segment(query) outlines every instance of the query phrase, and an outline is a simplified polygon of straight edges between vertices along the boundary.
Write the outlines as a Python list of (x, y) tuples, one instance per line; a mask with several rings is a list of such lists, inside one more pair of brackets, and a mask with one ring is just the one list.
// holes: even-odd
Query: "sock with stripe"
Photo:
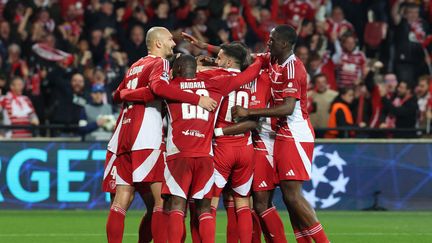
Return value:
[(202, 243), (214, 243), (215, 241), (215, 218), (213, 217), (211, 213), (202, 213), (199, 217), (199, 232), (201, 240)]
[(327, 237), (322, 226), (319, 222), (316, 222), (313, 226), (301, 231), (303, 232), (307, 231), (308, 235), (317, 243), (328, 243), (330, 242)]
[(198, 216), (196, 210), (196, 206), (194, 202), (192, 201), (193, 202), (189, 202), (190, 214), (190, 226), (192, 242), (195, 243), (201, 243), (201, 241), (199, 233), (199, 223)]
[(183, 211), (179, 210), (171, 210), (169, 214), (168, 231), (168, 242), (173, 243), (181, 243), (183, 235), (184, 213)]
[(248, 205), (243, 207), (239, 208), (236, 211), (237, 218), (238, 234), (240, 239), (240, 243), (250, 243), (252, 240), (252, 220), (251, 211)]
[(211, 211), (210, 211), (214, 218), (216, 219), (217, 208), (213, 206), (211, 206)]
[(231, 200), (227, 201), (229, 200), (223, 202), (226, 210), (227, 216), (227, 228), (226, 239), (227, 243), (238, 243), (239, 239), (237, 222), (237, 218), (235, 210), (234, 201)]
[(153, 212), (151, 225), (151, 229), (154, 240), (154, 243), (165, 243), (167, 240), (167, 229), (166, 225), (167, 221), (167, 218), (165, 213), (161, 207), (154, 207)]
[(150, 213), (147, 209), (146, 213), (142, 219), (139, 228), (139, 237), (138, 242), (141, 243), (150, 243), (152, 240), (152, 213)]
[(122, 243), (123, 234), (124, 228), (124, 221), (126, 213), (126, 210), (123, 209), (117, 206), (112, 206), (109, 213), (107, 222), (106, 226), (106, 230), (108, 241), (108, 243)]
[(287, 241), (285, 236), (284, 227), (281, 219), (275, 207), (271, 207), (260, 214), (260, 218), (261, 218), (265, 225), (265, 227), (268, 231), (268, 235), (272, 238), (272, 242), (277, 243), (286, 243)]
[(301, 231), (299, 229), (293, 228), (296, 240), (297, 243), (312, 243), (312, 239), (313, 238), (309, 237), (307, 230)]
[(261, 228), (260, 221), (259, 217), (254, 210), (251, 210), (252, 220), (252, 230), (252, 243), (261, 243), (261, 235), (262, 233)]

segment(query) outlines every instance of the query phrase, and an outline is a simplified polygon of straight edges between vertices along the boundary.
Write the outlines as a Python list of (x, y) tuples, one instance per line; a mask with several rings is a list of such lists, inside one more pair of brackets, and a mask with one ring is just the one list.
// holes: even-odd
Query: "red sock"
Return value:
[(318, 221), (317, 223), (312, 226), (302, 231), (303, 232), (306, 230), (309, 235), (315, 242), (316, 243), (328, 243), (330, 242), (327, 237), (322, 226)]
[(235, 210), (234, 203), (233, 201), (224, 201), (225, 209), (226, 207), (227, 219), (227, 243), (238, 243), (239, 237), (238, 232), (237, 219)]
[(183, 229), (181, 243), (184, 243), (186, 239), (186, 229), (185, 222), (185, 218), (184, 216), (183, 225)]
[(303, 231), (301, 231), (297, 229), (293, 228), (296, 240), (297, 243), (312, 243), (312, 239), (313, 238), (309, 237), (307, 230)]
[(259, 217), (254, 210), (251, 210), (252, 218), (253, 231), (252, 232), (252, 243), (261, 243), (261, 236), (262, 232), (261, 231), (260, 221)]
[(181, 243), (182, 237), (183, 237), (184, 217), (184, 212), (180, 210), (173, 210), (169, 212), (168, 232), (168, 242), (173, 243)]
[(123, 209), (117, 206), (112, 206), (109, 213), (106, 226), (106, 230), (108, 241), (108, 243), (122, 243), (123, 234), (124, 228), (124, 221), (126, 213), (126, 210)]
[(215, 241), (215, 219), (212, 215), (211, 213), (202, 213), (199, 217), (199, 232), (202, 243), (214, 243)]
[(151, 213), (147, 210), (146, 214), (144, 216), (141, 221), (139, 229), (139, 238), (138, 243), (147, 243), (151, 242), (152, 238), (152, 226), (151, 228), (152, 222), (152, 213)]
[(194, 202), (189, 202), (190, 214), (190, 226), (192, 242), (195, 243), (201, 243), (201, 241), (199, 233), (199, 223), (198, 216), (196, 210), (196, 206)]
[(213, 206), (211, 206), (211, 211), (210, 211), (214, 218), (216, 219), (217, 208)]
[(265, 240), (266, 243), (273, 243), (273, 240), (271, 235), (270, 234), (270, 233), (267, 228), (265, 223), (261, 217), (259, 217), (261, 229), (264, 236)]
[(166, 216), (162, 208), (160, 207), (154, 207), (153, 212), (151, 225), (151, 229), (154, 240), (154, 243), (166, 243), (167, 239), (167, 229), (166, 225), (167, 221)]
[(285, 236), (284, 227), (281, 219), (275, 207), (273, 207), (264, 211), (260, 216), (264, 223), (270, 237), (272, 238), (272, 242), (277, 243), (286, 243), (287, 241)]
[(237, 220), (238, 230), (238, 234), (240, 239), (240, 243), (250, 243), (252, 240), (252, 220), (251, 211), (248, 205), (243, 207), (239, 208), (236, 210)]

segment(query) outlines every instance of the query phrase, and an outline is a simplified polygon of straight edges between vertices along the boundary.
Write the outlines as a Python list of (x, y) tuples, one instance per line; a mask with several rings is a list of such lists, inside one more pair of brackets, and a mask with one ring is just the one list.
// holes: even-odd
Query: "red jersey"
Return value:
[[(242, 86), (234, 91), (231, 91), (228, 95), (224, 97), (222, 102), (220, 106), (220, 110), (217, 118), (215, 127), (222, 128), (230, 126), (236, 124), (232, 117), (231, 108), (238, 105), (248, 109), (251, 95), (251, 83)], [(251, 136), (251, 132), (247, 132), (243, 134), (231, 135), (226, 135), (220, 136), (215, 138), (215, 144), (218, 145), (225, 144), (229, 144), (233, 146), (244, 146), (252, 144)], [(231, 73), (231, 75), (237, 75), (237, 73), (240, 73), (240, 70), (236, 69), (226, 69), (227, 72)]]
[(344, 51), (339, 58), (333, 58), (336, 65), (338, 87), (353, 87), (356, 80), (361, 79), (363, 75), (363, 71), (366, 65), (366, 58), (363, 52), (356, 50), (350, 53)]
[[(27, 126), (31, 125), (31, 119), (37, 117), (33, 106), (31, 100), (27, 96), (21, 95), (17, 96), (9, 92), (0, 101), (0, 110), (4, 109), (3, 110), (3, 125), (20, 125)], [(25, 138), (32, 137), (32, 133), (31, 130), (19, 129), (14, 129), (7, 132), (6, 135), (7, 138)]]
[(284, 103), (284, 99), (288, 97), (293, 97), (297, 100), (292, 114), (286, 117), (278, 118), (273, 118), (275, 122), (277, 135), (276, 134), (276, 139), (283, 140), (293, 140), (297, 142), (314, 142), (314, 132), (310, 122), (307, 110), (307, 73), (303, 64), (293, 53), (282, 65), (274, 64), (270, 64), (270, 78), (272, 82), (272, 94), (275, 105), (280, 105)]
[(288, 23), (297, 28), (303, 19), (311, 20), (312, 21), (314, 19), (315, 15), (315, 10), (313, 4), (312, 5), (309, 1), (299, 0), (285, 0), (282, 7), (283, 15), (283, 19), (286, 19)]
[[(141, 103), (137, 102), (127, 104), (121, 113), (114, 133), (108, 145), (108, 150), (114, 153), (119, 154), (126, 152), (144, 149), (160, 149), (162, 142), (162, 131), (161, 100), (158, 99), (148, 103)], [(169, 65), (168, 61), (162, 58), (154, 56), (147, 56), (140, 59), (131, 66), (126, 73), (124, 79), (117, 89), (116, 93), (123, 89), (134, 89), (143, 88), (149, 86), (155, 94), (161, 95), (164, 97), (181, 99), (197, 105), (199, 98), (197, 95), (184, 93), (177, 89), (173, 89), (168, 85), (169, 79)]]
[[(251, 101), (249, 105), (250, 109), (269, 108), (273, 103), (271, 95), (271, 81), (267, 70), (261, 70), (259, 77), (252, 82), (251, 97)], [(271, 121), (273, 120), (269, 117), (260, 117), (258, 128), (252, 131), (252, 136), (254, 148), (257, 151), (267, 152), (269, 155), (273, 155), (273, 146), (276, 133), (273, 131)]]
[[(167, 141), (167, 155), (169, 159), (180, 157), (204, 157), (213, 156), (212, 143), (215, 121), (219, 111), (220, 105), (216, 112), (209, 112), (197, 106), (186, 103), (171, 102), (167, 102), (169, 119)], [(257, 76), (261, 66), (261, 60), (253, 64), (241, 74), (235, 76), (223, 69), (218, 69), (206, 71), (198, 73), (196, 79), (191, 79), (177, 78), (171, 81), (171, 85), (186, 91), (206, 96), (209, 96), (220, 103), (224, 95), (246, 83), (250, 82), (253, 78)]]

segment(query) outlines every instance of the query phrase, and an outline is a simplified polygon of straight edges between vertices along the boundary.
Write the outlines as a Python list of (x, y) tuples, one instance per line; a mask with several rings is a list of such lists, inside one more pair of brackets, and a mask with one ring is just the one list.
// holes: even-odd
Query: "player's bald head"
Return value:
[(150, 54), (164, 58), (167, 58), (173, 55), (173, 49), (176, 45), (173, 39), (173, 37), (171, 33), (166, 28), (162, 27), (153, 27), (147, 32), (146, 37), (146, 43), (149, 54)]
[(155, 42), (159, 40), (162, 40), (164, 36), (169, 35), (170, 35), (170, 33), (167, 28), (161, 27), (153, 27), (149, 29), (146, 35), (146, 42), (147, 48), (149, 48), (150, 49)]

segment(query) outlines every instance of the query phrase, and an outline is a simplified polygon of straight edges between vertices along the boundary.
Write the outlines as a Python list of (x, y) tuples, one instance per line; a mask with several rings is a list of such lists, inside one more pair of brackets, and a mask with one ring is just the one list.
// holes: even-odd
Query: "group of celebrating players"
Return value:
[[(113, 196), (106, 227), (108, 243), (122, 242), (125, 216), (136, 190), (146, 203), (147, 211), (142, 220), (139, 231), (139, 242), (172, 243), (184, 242), (186, 233), (184, 220), (186, 209), (190, 209), (191, 236), (194, 243), (215, 242), (216, 209), (222, 193), (228, 218), (227, 242), (261, 242), (261, 231), (267, 242), (287, 242), (282, 221), (272, 203), (273, 192), (276, 186), (280, 186), (297, 242), (329, 242), (312, 208), (304, 198), (301, 191), (303, 181), (310, 180), (314, 138), (314, 134), (307, 112), (307, 75), (303, 64), (292, 54), (297, 37), (296, 31), (290, 26), (280, 25), (271, 30), (268, 46), (270, 53), (250, 54), (244, 43), (234, 42), (218, 47), (199, 42), (193, 37), (184, 33), (183, 37), (192, 43), (217, 55), (217, 59), (197, 58), (187, 54), (174, 55), (173, 50), (175, 43), (170, 32), (163, 27), (153, 27), (147, 32), (146, 41), (149, 55), (140, 59), (131, 66), (114, 95), (114, 101), (123, 103), (123, 109), (119, 116), (114, 133), (109, 143), (104, 174), (103, 188)], [(164, 137), (164, 117), (165, 115), (167, 131)], [(173, 59), (171, 71), (168, 59)]]

